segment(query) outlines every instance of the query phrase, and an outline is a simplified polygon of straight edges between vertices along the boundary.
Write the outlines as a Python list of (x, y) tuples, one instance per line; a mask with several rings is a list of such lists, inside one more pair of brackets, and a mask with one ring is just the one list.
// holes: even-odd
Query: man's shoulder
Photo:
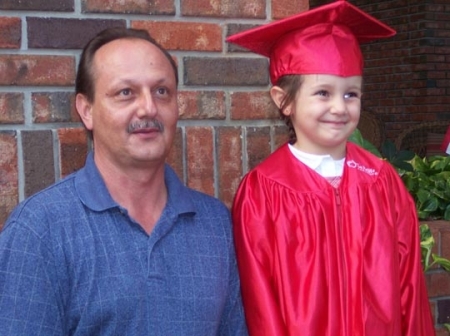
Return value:
[(212, 209), (215, 211), (227, 211), (228, 209), (222, 201), (202, 191), (184, 185), (172, 168), (168, 165), (166, 165), (166, 180), (169, 190), (171, 201), (177, 208), (185, 210), (191, 209), (196, 212), (206, 209)]
[(207, 194), (206, 193), (192, 188), (186, 187), (186, 192), (189, 197), (189, 198), (196, 206), (197, 207), (199, 206), (217, 210), (218, 211), (227, 211), (228, 209), (222, 201), (215, 197)]
[(5, 226), (6, 227), (11, 223), (25, 223), (30, 222), (37, 223), (54, 220), (54, 219), (62, 216), (66, 213), (65, 209), (69, 210), (74, 207), (75, 196), (74, 179), (74, 175), (71, 175), (63, 179), (26, 198), (15, 207), (6, 221)]

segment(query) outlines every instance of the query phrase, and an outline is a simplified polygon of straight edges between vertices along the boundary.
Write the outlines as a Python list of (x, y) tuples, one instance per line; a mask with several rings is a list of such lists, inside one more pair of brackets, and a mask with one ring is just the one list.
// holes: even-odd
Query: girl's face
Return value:
[[(297, 140), (294, 146), (303, 152), (320, 155), (329, 154), (335, 159), (343, 158), (345, 154), (346, 141), (357, 126), (360, 114), (362, 90), (362, 76), (342, 77), (333, 75), (313, 74), (311, 75), (302, 75), (302, 83), (293, 102), (283, 109), (283, 114), (290, 117), (295, 131)], [(279, 107), (285, 94), (284, 90), (276, 86), (271, 89), (271, 96)]]

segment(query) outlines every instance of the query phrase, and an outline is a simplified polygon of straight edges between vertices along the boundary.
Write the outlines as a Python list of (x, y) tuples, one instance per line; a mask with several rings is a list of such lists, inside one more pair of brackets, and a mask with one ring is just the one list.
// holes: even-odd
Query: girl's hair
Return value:
[(280, 105), (279, 112), (282, 120), (284, 120), (288, 128), (289, 136), (289, 143), (293, 144), (297, 140), (294, 127), (293, 128), (291, 117), (283, 114), (283, 112), (287, 106), (294, 102), (294, 101), (303, 81), (303, 77), (300, 75), (287, 75), (280, 77), (276, 84), (276, 85), (283, 89), (286, 93)]

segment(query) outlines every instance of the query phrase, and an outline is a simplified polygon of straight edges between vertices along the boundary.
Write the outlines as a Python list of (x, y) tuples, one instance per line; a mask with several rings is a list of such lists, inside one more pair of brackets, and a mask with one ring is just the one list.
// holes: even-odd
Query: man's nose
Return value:
[(152, 116), (156, 114), (157, 112), (157, 106), (156, 106), (154, 98), (151, 91), (150, 90), (146, 90), (141, 93), (139, 98), (138, 115), (140, 117), (148, 116)]

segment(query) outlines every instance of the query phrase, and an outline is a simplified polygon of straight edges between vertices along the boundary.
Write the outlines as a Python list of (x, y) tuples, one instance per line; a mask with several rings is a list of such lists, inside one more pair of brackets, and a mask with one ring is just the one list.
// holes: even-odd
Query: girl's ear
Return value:
[(83, 123), (88, 130), (92, 131), (93, 126), (92, 109), (92, 105), (88, 100), (85, 95), (79, 93), (79, 94), (76, 95), (75, 102), (76, 108), (79, 115), (82, 120)]
[(276, 105), (279, 109), (281, 108), (281, 104), (286, 94), (284, 90), (281, 87), (277, 86), (273, 86), (270, 90), (270, 94), (272, 99)]
[(270, 90), (270, 94), (272, 99), (278, 108), (284, 115), (289, 116), (290, 114), (290, 109), (288, 106), (284, 106), (282, 110), (281, 107), (286, 95), (286, 93), (281, 87), (277, 86), (273, 86)]

